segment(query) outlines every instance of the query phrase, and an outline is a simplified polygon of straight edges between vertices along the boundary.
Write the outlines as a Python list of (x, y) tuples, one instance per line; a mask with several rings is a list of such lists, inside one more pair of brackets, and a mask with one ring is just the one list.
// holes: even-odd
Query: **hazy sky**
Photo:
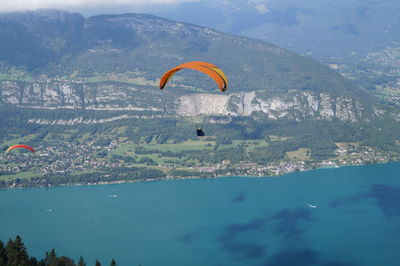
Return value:
[(0, 0), (0, 12), (20, 11), (29, 10), (34, 10), (42, 8), (50, 8), (68, 10), (82, 10), (94, 8), (96, 9), (101, 8), (105, 8), (110, 7), (111, 9), (115, 8), (119, 6), (124, 7), (140, 8), (145, 5), (164, 4), (171, 4), (185, 2), (189, 2), (200, 1), (198, 0)]

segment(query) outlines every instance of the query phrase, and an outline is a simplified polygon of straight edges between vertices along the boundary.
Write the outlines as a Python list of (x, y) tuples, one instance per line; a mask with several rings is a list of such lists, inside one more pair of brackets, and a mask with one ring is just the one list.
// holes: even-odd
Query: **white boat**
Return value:
[(317, 206), (316, 205), (312, 205), (307, 203), (307, 206), (311, 208), (317, 208)]

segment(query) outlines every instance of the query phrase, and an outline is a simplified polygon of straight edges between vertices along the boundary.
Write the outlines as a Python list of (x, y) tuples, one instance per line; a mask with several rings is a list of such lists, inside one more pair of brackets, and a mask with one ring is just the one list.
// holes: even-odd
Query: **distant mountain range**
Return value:
[(211, 27), (227, 32), (260, 39), (273, 43), (295, 52), (311, 55), (326, 62), (339, 60), (347, 62), (356, 61), (364, 58), (368, 53), (383, 49), (400, 41), (400, 1), (394, 0), (323, 0), (319, 1), (301, 0), (227, 0), (223, 1), (209, 0), (187, 2), (161, 9), (154, 7), (150, 10), (154, 13), (165, 17), (189, 22), (204, 26)]

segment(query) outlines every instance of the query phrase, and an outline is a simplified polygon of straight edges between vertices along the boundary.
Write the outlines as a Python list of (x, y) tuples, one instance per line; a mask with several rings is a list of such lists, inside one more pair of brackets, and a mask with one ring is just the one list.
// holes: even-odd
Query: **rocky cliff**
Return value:
[(270, 96), (261, 91), (248, 92), (236, 93), (224, 95), (202, 94), (186, 95), (181, 97), (179, 106), (176, 111), (179, 115), (186, 116), (206, 115), (239, 116), (249, 116), (255, 113), (262, 113), (271, 120), (284, 119), (291, 119), (299, 121), (305, 118), (312, 118), (320, 120), (331, 120), (335, 119), (352, 122), (361, 121), (384, 115), (385, 111), (377, 107), (373, 108), (364, 104), (359, 99), (340, 96), (333, 96), (322, 93), (315, 93), (308, 91), (296, 91), (286, 94)]
[[(264, 91), (258, 91), (227, 93), (192, 93), (174, 89), (161, 91), (154, 87), (137, 86), (119, 83), (92, 83), (48, 80), (39, 82), (24, 82), (6, 81), (0, 82), (0, 102), (4, 104), (10, 104), (22, 107), (49, 109), (63, 109), (110, 110), (130, 111), (129, 115), (116, 118), (123, 119), (132, 117), (132, 111), (147, 111), (148, 115), (209, 116), (250, 116), (254, 114), (261, 114), (272, 120), (285, 119), (300, 121), (307, 118), (311, 118), (319, 120), (332, 120), (336, 119), (349, 122), (366, 121), (384, 116), (388, 112), (377, 105), (372, 106), (355, 97), (337, 96), (318, 92), (294, 90), (284, 94), (269, 94)], [(109, 121), (84, 121), (77, 117), (72, 124), (81, 123), (100, 123)], [(34, 118), (30, 122), (46, 123), (50, 124), (55, 122), (39, 120), (41, 118)], [(68, 121), (60, 121), (60, 124), (68, 124)]]
[(161, 92), (155, 87), (136, 86), (127, 84), (115, 83), (88, 83), (77, 81), (45, 80), (44, 81), (30, 82), (4, 81), (0, 81), (0, 103), (16, 105), (21, 107), (51, 109), (82, 109), (105, 110), (155, 111), (168, 111), (172, 110), (175, 99), (170, 91)]

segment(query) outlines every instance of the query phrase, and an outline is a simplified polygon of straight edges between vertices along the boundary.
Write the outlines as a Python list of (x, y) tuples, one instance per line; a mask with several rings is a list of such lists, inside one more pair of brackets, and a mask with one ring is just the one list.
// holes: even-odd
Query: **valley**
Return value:
[(33, 154), (25, 152), (5, 153), (0, 155), (0, 187), (46, 186), (80, 184), (93, 184), (140, 181), (160, 179), (173, 179), (228, 176), (272, 176), (324, 167), (336, 167), (348, 165), (357, 165), (386, 162), (399, 159), (397, 154), (387, 154), (379, 149), (356, 143), (336, 143), (330, 150), (323, 152), (324, 146), (313, 148), (304, 147), (296, 149), (291, 147), (291, 141), (293, 137), (268, 136), (268, 140), (260, 139), (232, 140), (228, 139), (222, 140), (215, 136), (209, 136), (202, 138), (194, 138), (180, 142), (163, 139), (157, 135), (150, 138), (144, 137), (134, 142), (128, 139), (126, 132), (129, 128), (125, 126), (113, 128), (109, 133), (94, 137), (90, 134), (80, 134), (75, 130), (67, 130), (56, 133), (49, 132), (40, 136), (33, 134), (6, 142), (2, 149), (17, 142), (31, 143), (35, 145), (37, 152)]
[[(53, 10), (42, 10), (31, 13), (22, 12), (15, 16), (0, 13), (0, 25), (4, 30), (0, 32), (3, 48), (0, 52), (0, 149), (4, 151), (12, 144), (24, 143), (35, 147), (39, 151), (34, 154), (20, 152), (2, 153), (0, 159), (1, 187), (46, 186), (146, 180), (240, 175), (247, 176), (270, 176), (316, 168), (377, 163), (398, 160), (400, 152), (400, 112), (394, 103), (354, 83), (346, 67), (341, 65), (327, 67), (306, 56), (298, 55), (263, 41), (227, 34), (212, 29), (142, 14), (101, 15), (86, 18), (79, 14)], [(213, 62), (223, 69), (229, 80), (228, 91), (219, 93), (213, 81), (199, 73), (183, 70), (176, 74), (164, 90), (158, 88), (159, 78), (165, 70), (182, 62), (192, 60), (203, 60)], [(206, 137), (198, 138), (195, 134), (196, 127), (203, 127)], [(15, 45), (15, 36), (29, 40), (29, 44)], [(391, 49), (383, 54), (393, 57), (396, 50)], [(377, 60), (384, 55), (371, 55), (371, 60)], [(61, 30), (53, 31), (55, 24)]]

